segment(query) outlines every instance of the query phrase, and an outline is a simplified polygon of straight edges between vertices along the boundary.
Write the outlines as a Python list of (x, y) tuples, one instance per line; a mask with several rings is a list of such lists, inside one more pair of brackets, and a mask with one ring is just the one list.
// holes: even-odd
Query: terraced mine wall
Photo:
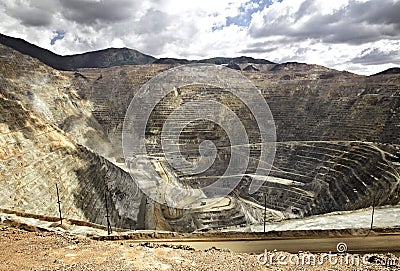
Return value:
[[(278, 141), (363, 141), (395, 144), (399, 144), (398, 129), (400, 124), (399, 111), (399, 102), (400, 84), (398, 75), (384, 75), (368, 77), (355, 75), (345, 72), (340, 72), (317, 66), (299, 64), (281, 65), (269, 71), (259, 72), (241, 72), (246, 76), (259, 88), (268, 103), (273, 115), (276, 126)], [(127, 107), (134, 95), (145, 82), (160, 72), (173, 66), (163, 65), (147, 65), (143, 66), (116, 67), (107, 69), (93, 69), (80, 71), (81, 76), (75, 75), (74, 85), (76, 85), (80, 96), (90, 100), (94, 105), (93, 114), (106, 131), (109, 137), (115, 139), (114, 144), (120, 138), (121, 128)]]
[[(226, 105), (240, 117), (250, 138), (250, 163), (239, 185), (235, 191), (218, 203), (207, 200), (203, 207), (192, 211), (178, 210), (155, 204), (140, 192), (122, 166), (123, 158), (121, 143), (122, 124), (130, 101), (144, 83), (173, 65), (151, 65), (123, 66), (104, 69), (84, 69), (73, 72), (60, 72), (4, 46), (0, 46), (0, 103), (1, 107), (0, 126), (0, 179), (4, 192), (0, 197), (1, 208), (50, 216), (58, 216), (54, 183), (59, 184), (63, 214), (70, 218), (106, 224), (104, 194), (109, 196), (112, 226), (128, 228), (166, 229), (180, 231), (215, 228), (261, 222), (265, 194), (267, 198), (268, 215), (271, 220), (317, 214), (340, 210), (350, 210), (370, 206), (374, 200), (377, 205), (398, 204), (400, 200), (399, 191), (400, 152), (399, 147), (399, 115), (400, 77), (396, 75), (383, 75), (367, 77), (332, 70), (318, 66), (292, 63), (265, 67), (254, 63), (255, 71), (241, 72), (259, 88), (270, 107), (276, 124), (278, 142), (274, 164), (263, 186), (254, 195), (248, 192), (248, 185), (254, 177), (253, 172), (259, 164), (261, 143), (257, 125), (242, 102), (217, 88), (190, 86), (166, 97), (155, 109), (148, 124), (146, 145), (158, 161), (164, 163), (160, 155), (160, 133), (166, 117), (182, 102), (200, 98), (214, 99)], [(190, 175), (174, 172), (182, 184), (200, 187), (212, 182), (224, 172), (231, 156), (226, 133), (219, 127), (209, 121), (199, 121), (185, 128), (180, 139), (186, 158), (195, 162), (199, 157), (198, 146), (202, 140), (211, 140), (217, 145), (218, 155), (212, 167), (202, 174)]]
[(399, 105), (400, 84), (398, 75), (388, 75), (365, 77), (347, 73), (329, 70), (318, 66), (314, 67), (298, 64), (281, 64), (271, 71), (262, 73), (253, 72), (244, 74), (249, 77), (262, 92), (273, 114), (277, 130), (278, 141), (322, 141), (339, 140), (379, 142), (394, 144), (399, 144), (398, 132), (400, 121), (398, 113)]
[(342, 210), (354, 210), (374, 205), (398, 205), (400, 195), (399, 176), (399, 161), (400, 148), (380, 144), (344, 141), (314, 142), (307, 142), (278, 142), (274, 164), (268, 180), (259, 191), (252, 195), (247, 194), (250, 177), (246, 178), (238, 189), (241, 196), (255, 202), (263, 202), (264, 193), (267, 197), (267, 208), (282, 211), (289, 217), (295, 217), (332, 212)]
[(134, 66), (129, 66), (115, 67), (107, 69), (85, 69), (74, 73), (70, 73), (72, 83), (78, 94), (82, 99), (90, 101), (92, 104), (91, 112), (106, 134), (112, 145), (113, 152), (105, 155), (108, 157), (112, 157), (121, 162), (123, 157), (122, 150), (122, 143), (121, 139), (123, 122), (128, 107), (131, 100), (143, 84), (159, 73), (171, 67), (170, 65), (136, 65)]
[[(258, 134), (245, 107), (235, 99), (217, 89), (181, 89), (178, 98), (172, 94), (168, 96), (154, 109), (148, 125), (148, 148), (155, 154), (160, 153), (160, 135), (163, 123), (168, 116), (180, 103), (203, 97), (223, 102), (241, 117), (252, 142), (251, 153), (252, 157), (248, 170), (236, 192), (239, 196), (263, 206), (263, 193), (268, 195), (268, 208), (281, 211), (288, 217), (296, 217), (340, 210), (350, 210), (371, 206), (375, 196), (378, 205), (395, 204), (399, 203), (399, 139), (398, 135), (400, 124), (399, 111), (400, 79), (398, 75), (386, 75), (367, 77), (331, 70), (324, 67), (294, 63), (276, 65), (268, 71), (258, 72), (241, 72), (246, 76), (259, 88), (269, 105), (275, 121), (278, 141), (276, 156), (269, 180), (256, 194), (250, 195), (248, 191), (248, 184), (252, 179), (251, 173), (256, 168), (260, 151)], [(120, 132), (120, 124), (123, 120), (123, 110), (148, 76), (150, 70), (160, 72), (167, 66), (154, 66), (143, 68), (118, 67), (105, 70), (81, 70), (81, 74), (88, 78), (85, 87), (80, 88), (83, 94), (90, 93), (90, 99), (102, 109), (95, 113), (98, 120), (115, 139)], [(190, 160), (198, 160), (199, 154), (197, 150), (200, 142), (206, 139), (214, 141), (218, 148), (219, 154), (216, 161), (210, 169), (203, 173), (195, 176), (189, 176), (176, 172), (181, 181), (195, 187), (201, 187), (212, 182), (223, 173), (229, 161), (230, 155), (226, 148), (228, 143), (226, 134), (213, 124), (206, 121), (192, 125), (184, 129), (179, 142), (186, 145), (184, 155)], [(131, 92), (121, 96), (121, 88), (131, 87)], [(119, 115), (112, 119), (108, 119), (111, 111)], [(101, 74), (102, 83), (92, 80)], [(119, 96), (109, 104), (108, 99)]]

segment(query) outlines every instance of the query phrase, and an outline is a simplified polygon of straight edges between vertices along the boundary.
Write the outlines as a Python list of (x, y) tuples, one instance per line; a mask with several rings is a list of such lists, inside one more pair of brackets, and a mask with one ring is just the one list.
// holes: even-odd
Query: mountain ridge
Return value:
[[(191, 60), (183, 58), (172, 58), (168, 57), (162, 58), (157, 58), (143, 53), (137, 50), (128, 48), (109, 48), (70, 55), (60, 55), (30, 43), (22, 39), (9, 36), (0, 33), (0, 43), (17, 51), (35, 58), (54, 69), (66, 71), (75, 71), (84, 68), (105, 68), (126, 65), (166, 64), (171, 65), (181, 65), (201, 63), (206, 63), (220, 65), (225, 65), (236, 70), (240, 70), (249, 67), (245, 64), (268, 65), (278, 65), (269, 68), (274, 69), (284, 66), (296, 64), (301, 65), (313, 65), (313, 64), (294, 62), (277, 63), (264, 59), (259, 59), (247, 56), (231, 57), (215, 57), (197, 60)], [(398, 73), (400, 69), (399, 67), (393, 67), (375, 74), (369, 75), (371, 76)], [(258, 69), (256, 66), (252, 68)], [(333, 70), (335, 69), (327, 68)]]
[(82, 68), (105, 68), (114, 66), (129, 65), (151, 64), (156, 59), (153, 57), (142, 53), (134, 49), (122, 48), (110, 48), (79, 54), (62, 56), (54, 53), (48, 50), (32, 44), (22, 39), (18, 38), (10, 37), (0, 33), (0, 43), (17, 51), (35, 58), (47, 65), (58, 70), (73, 71)]
[(156, 58), (152, 56), (144, 54), (134, 49), (126, 48), (109, 48), (77, 54), (69, 55), (59, 55), (48, 50), (30, 43), (22, 39), (8, 36), (0, 33), (0, 43), (17, 51), (35, 58), (47, 65), (58, 70), (73, 71), (83, 68), (106, 68), (115, 66), (130, 65), (161, 64), (184, 64), (205, 63), (221, 65), (224, 64), (228, 65), (233, 63), (244, 64), (248, 63), (257, 64), (277, 64), (264, 59), (257, 59), (245, 56), (233, 57), (216, 57), (197, 60), (193, 60), (173, 58)]

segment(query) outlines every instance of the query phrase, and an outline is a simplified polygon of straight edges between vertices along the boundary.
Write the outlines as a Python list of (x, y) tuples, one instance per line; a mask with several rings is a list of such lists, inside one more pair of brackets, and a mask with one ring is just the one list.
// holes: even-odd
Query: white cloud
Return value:
[[(200, 58), (219, 56), (238, 56), (244, 54), (277, 62), (288, 61), (295, 61), (319, 64), (338, 69), (345, 69), (360, 73), (374, 73), (392, 65), (399, 65), (400, 15), (400, 0), (338, 0), (334, 1), (318, 0), (284, 0), (280, 2), (275, 0), (266, 6), (267, 0), (258, 1), (240, 0), (188, 0), (184, 1), (176, 0), (114, 0), (3, 0), (0, 4), (0, 10), (3, 16), (0, 26), (0, 32), (8, 35), (23, 38), (35, 44), (60, 54), (71, 54), (111, 47), (129, 47), (157, 57)], [(227, 26), (227, 19), (241, 16), (257, 7), (261, 8), (251, 16), (250, 25), (236, 25), (231, 23)], [(64, 38), (51, 45), (50, 42), (56, 30), (65, 32)]]
[[(398, 44), (400, 37), (400, 2), (391, 0), (371, 1), (344, 0), (340, 1), (306, 0), (285, 0), (281, 3), (276, 1), (269, 7), (253, 15), (252, 22), (249, 29), (250, 36), (257, 41), (248, 45), (247, 51), (264, 53), (265, 57), (277, 61), (295, 60), (324, 65), (331, 67), (365, 74), (374, 73), (397, 63), (399, 47), (395, 50), (385, 54), (385, 62), (375, 65), (360, 62), (356, 63), (356, 55), (366, 48), (377, 48), (381, 51), (389, 44)], [(268, 53), (265, 48), (272, 45), (278, 49)]]

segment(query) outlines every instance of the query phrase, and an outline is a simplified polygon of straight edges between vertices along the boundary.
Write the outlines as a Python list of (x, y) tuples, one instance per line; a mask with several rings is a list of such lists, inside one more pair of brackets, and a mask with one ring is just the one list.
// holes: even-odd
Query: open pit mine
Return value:
[[(183, 232), (227, 229), (234, 227), (262, 224), (264, 219), (271, 222), (294, 218), (302, 218), (339, 211), (350, 211), (377, 206), (400, 206), (400, 73), (395, 69), (368, 77), (318, 66), (292, 62), (280, 64), (246, 57), (234, 58), (218, 58), (196, 61), (173, 59), (156, 59), (128, 49), (112, 49), (72, 56), (59, 56), (23, 41), (0, 35), (0, 186), (0, 208), (4, 210), (58, 218), (56, 183), (58, 187), (63, 217), (107, 226), (106, 207), (112, 227), (126, 229), (152, 229)], [(177, 170), (166, 161), (162, 154), (161, 141), (165, 121), (175, 110), (184, 104), (199, 99), (213, 100), (229, 108), (241, 121), (249, 140), (249, 163), (237, 186), (228, 194), (222, 197), (207, 197), (195, 202), (197, 208), (179, 209), (154, 201), (140, 189), (129, 173), (123, 149), (122, 138), (125, 116), (131, 101), (145, 83), (159, 74), (181, 65), (195, 62), (222, 65), (244, 76), (255, 85), (267, 103), (275, 124), (276, 136), (274, 159), (265, 176), (254, 175), (256, 167), (260, 167), (261, 137), (257, 122), (245, 104), (236, 96), (217, 87), (203, 84), (188, 85), (171, 91), (154, 108), (147, 123), (145, 143), (149, 153), (148, 176), (184, 187), (201, 188), (213, 182), (224, 174), (231, 157), (230, 141), (226, 131), (210, 120), (196, 120), (182, 129), (178, 143), (183, 156), (189, 161), (198, 161), (201, 155), (198, 151), (202, 141), (212, 141), (216, 149), (215, 159), (208, 169), (198, 174), (190, 174)], [(251, 182), (262, 178), (261, 187), (254, 193), (248, 192)], [(172, 198), (176, 195), (164, 195)]]

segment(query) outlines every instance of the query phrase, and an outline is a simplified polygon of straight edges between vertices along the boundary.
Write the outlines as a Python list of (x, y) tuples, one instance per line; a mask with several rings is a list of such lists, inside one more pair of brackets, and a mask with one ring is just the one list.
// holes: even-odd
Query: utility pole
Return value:
[(376, 193), (373, 198), (372, 210), (371, 217), (371, 223), (370, 228), (367, 234), (365, 235), (368, 236), (370, 234), (373, 228), (374, 217), (375, 205), (376, 197)]
[(110, 218), (109, 213), (108, 207), (107, 196), (107, 192), (105, 192), (105, 198), (106, 212), (106, 216), (105, 216), (107, 220), (107, 228), (108, 234), (109, 236), (112, 232), (112, 230), (109, 218)]
[(374, 195), (372, 209), (371, 222), (370, 231), (372, 231), (373, 227), (374, 217), (375, 203), (375, 199), (376, 195)]
[(263, 231), (265, 234), (266, 230), (266, 195), (264, 192), (264, 220)]
[(58, 202), (57, 200), (59, 212), (60, 221), (61, 226), (62, 224), (62, 217), (61, 208), (61, 204), (60, 200), (58, 186), (56, 182), (55, 186), (56, 185), (57, 198)]

